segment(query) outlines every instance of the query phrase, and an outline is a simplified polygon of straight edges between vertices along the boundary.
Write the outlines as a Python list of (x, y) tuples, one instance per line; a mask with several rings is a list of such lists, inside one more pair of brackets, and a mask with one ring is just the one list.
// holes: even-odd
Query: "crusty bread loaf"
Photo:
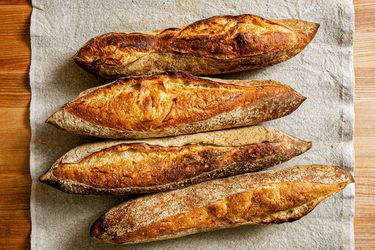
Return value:
[(98, 36), (87, 42), (73, 57), (76, 63), (88, 71), (105, 78), (117, 78), (123, 76), (141, 75), (169, 70), (178, 71), (184, 71), (196, 75), (208, 75), (254, 69), (271, 65), (285, 61), (297, 54), (306, 47), (316, 34), (319, 24), (300, 20), (292, 20), (288, 19), (280, 20), (268, 19), (248, 14), (236, 16), (218, 16), (198, 21), (183, 27), (160, 30), (149, 32), (117, 33), (110, 33)]
[(84, 145), (71, 150), (57, 161), (47, 173), (40, 177), (41, 181), (68, 193), (89, 194), (118, 194), (145, 193), (171, 190), (204, 181), (257, 170), (272, 166), (290, 159), (306, 151), (311, 147), (311, 143), (300, 140), (270, 127), (248, 127), (237, 129), (211, 132), (171, 138), (130, 141), (123, 141), (103, 142)]
[(219, 129), (251, 125), (285, 116), (298, 108), (305, 98), (288, 86), (275, 81), (266, 80), (252, 81), (224, 80), (201, 78), (179, 72), (168, 72), (148, 76), (124, 78), (103, 86), (87, 90), (82, 93), (74, 100), (67, 104), (49, 118), (47, 122), (71, 132), (107, 138), (144, 138), (173, 136), (181, 134), (188, 134)]
[(271, 171), (239, 175), (232, 177), (205, 182), (178, 190), (146, 196), (125, 202), (111, 209), (95, 222), (90, 230), (92, 236), (110, 243), (129, 244), (174, 238), (201, 232), (250, 224), (280, 223), (296, 220), (307, 214), (320, 203), (342, 189), (354, 180), (348, 170), (339, 167), (326, 165), (308, 165), (306, 166), (297, 166)]

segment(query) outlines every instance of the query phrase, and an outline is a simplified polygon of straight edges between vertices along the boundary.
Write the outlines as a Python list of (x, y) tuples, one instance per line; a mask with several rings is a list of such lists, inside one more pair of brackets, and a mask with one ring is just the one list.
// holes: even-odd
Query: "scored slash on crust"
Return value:
[(100, 87), (87, 90), (63, 107), (49, 118), (47, 122), (70, 132), (106, 138), (144, 138), (174, 136), (181, 134), (190, 134), (200, 132), (252, 125), (286, 116), (298, 108), (306, 98), (290, 87), (277, 81), (267, 80), (255, 80), (243, 81), (203, 78), (180, 72), (166, 72), (149, 76), (124, 78)]
[[(58, 160), (39, 180), (68, 193), (91, 194), (110, 194), (117, 195), (122, 194), (160, 192), (179, 188), (203, 181), (259, 170), (279, 164), (305, 152), (311, 147), (311, 143), (290, 136), (271, 127), (247, 127), (243, 128), (197, 134), (172, 138), (109, 142), (83, 145), (70, 151)], [(211, 143), (216, 140), (215, 144)]]
[(141, 197), (119, 204), (108, 211), (95, 222), (91, 229), (91, 236), (114, 244), (132, 244), (179, 237), (196, 233), (251, 224), (259, 224), (280, 223), (297, 220), (310, 212), (320, 203), (341, 190), (354, 181), (353, 177), (348, 170), (337, 166), (325, 165), (304, 165), (257, 173), (245, 174), (198, 184), (178, 190)]
[(142, 75), (170, 70), (179, 70), (198, 75), (209, 75), (255, 69), (279, 63), (293, 57), (305, 48), (314, 37), (320, 24), (299, 20), (283, 19), (279, 20), (262, 18), (254, 15), (245, 14), (237, 16), (219, 16), (206, 19), (178, 28), (172, 28), (150, 32), (120, 33), (110, 33), (98, 36), (87, 42), (73, 57), (74, 61), (85, 70), (105, 78), (118, 78), (122, 76), (137, 75)]

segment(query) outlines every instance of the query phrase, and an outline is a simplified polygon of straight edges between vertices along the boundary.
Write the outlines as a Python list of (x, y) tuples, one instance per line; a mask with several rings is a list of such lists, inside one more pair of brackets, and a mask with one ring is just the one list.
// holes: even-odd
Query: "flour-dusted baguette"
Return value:
[(90, 72), (105, 78), (117, 78), (121, 76), (141, 75), (169, 70), (178, 71), (184, 71), (196, 75), (211, 75), (259, 68), (282, 62), (294, 56), (304, 49), (314, 37), (320, 24), (300, 20), (284, 19), (280, 20), (268, 19), (248, 14), (236, 16), (218, 16), (198, 21), (183, 27), (160, 30), (151, 32), (115, 33), (110, 33), (98, 36), (89, 41), (72, 57), (78, 65)]
[(255, 124), (285, 116), (298, 108), (305, 98), (290, 87), (275, 81), (266, 80), (252, 81), (225, 80), (201, 78), (179, 72), (168, 72), (148, 76), (124, 78), (103, 86), (87, 90), (82, 93), (74, 100), (67, 104), (49, 118), (47, 122), (71, 132), (107, 138), (146, 138), (172, 136), (182, 134), (187, 134)]
[(345, 187), (354, 180), (348, 170), (336, 166), (322, 165), (308, 165), (304, 166), (297, 166), (265, 172), (239, 175), (232, 177), (205, 182), (178, 190), (146, 196), (125, 202), (111, 209), (95, 222), (91, 229), (91, 236), (111, 243), (124, 244), (129, 244), (174, 238), (201, 232), (233, 227), (248, 224), (260, 224), (290, 222), (298, 219), (312, 211), (317, 205)]
[(253, 171), (269, 167), (288, 160), (306, 151), (311, 147), (311, 143), (297, 139), (270, 127), (244, 127), (246, 128), (235, 129), (168, 138), (131, 141), (121, 141), (103, 142), (84, 145), (71, 150), (58, 160), (47, 173), (40, 177), (41, 181), (68, 193), (87, 194), (118, 194), (145, 193), (171, 190), (207, 180)]

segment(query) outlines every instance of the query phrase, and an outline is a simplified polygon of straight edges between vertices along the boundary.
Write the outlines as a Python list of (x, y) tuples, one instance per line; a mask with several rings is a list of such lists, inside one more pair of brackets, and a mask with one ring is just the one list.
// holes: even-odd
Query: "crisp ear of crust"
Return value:
[(91, 236), (111, 243), (122, 244), (131, 244), (179, 237), (200, 232), (215, 230), (249, 224), (281, 223), (296, 220), (307, 214), (318, 204), (344, 188), (354, 180), (349, 171), (340, 167), (328, 165), (307, 165), (284, 168), (272, 171), (240, 175), (223, 179), (215, 180), (195, 185), (179, 190), (142, 197), (125, 202), (111, 209), (95, 222), (91, 229)]
[(319, 28), (319, 24), (298, 20), (278, 20), (268, 19), (253, 15), (246, 14), (237, 16), (217, 16), (206, 19), (181, 27), (142, 33), (110, 33), (95, 37), (86, 43), (73, 57), (78, 65), (90, 72), (106, 78), (117, 78), (121, 76), (141, 75), (169, 70), (183, 71), (197, 75), (208, 75), (254, 69), (272, 65), (289, 59), (301, 51), (313, 38)]
[(288, 160), (306, 151), (311, 147), (311, 143), (295, 138), (273, 128), (267, 127), (249, 127), (245, 128), (220, 131), (161, 139), (103, 142), (84, 145), (73, 149), (60, 158), (45, 174), (40, 177), (41, 181), (68, 193), (89, 194), (109, 194), (118, 195), (136, 193), (146, 193), (164, 191), (179, 188), (204, 181), (257, 170), (269, 167)]
[(67, 104), (49, 118), (47, 122), (71, 132), (107, 138), (143, 138), (173, 136), (181, 134), (189, 134), (199, 132), (251, 125), (281, 117), (289, 114), (299, 107), (305, 98), (290, 87), (279, 82), (270, 80), (248, 81), (218, 80), (197, 77), (181, 72), (168, 72), (148, 76), (123, 78), (109, 84), (86, 91)]

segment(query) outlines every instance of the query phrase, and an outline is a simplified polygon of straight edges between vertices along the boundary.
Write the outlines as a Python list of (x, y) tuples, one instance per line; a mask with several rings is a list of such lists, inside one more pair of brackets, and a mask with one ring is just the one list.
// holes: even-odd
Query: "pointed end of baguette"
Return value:
[(341, 183), (343, 184), (343, 188), (349, 184), (352, 183), (356, 182), (355, 181), (349, 169), (347, 169), (347, 168), (335, 165), (320, 165), (322, 166), (317, 165), (315, 166), (323, 168), (322, 172), (323, 171), (332, 171), (334, 178), (335, 179), (337, 183)]
[(39, 177), (39, 181), (44, 184), (48, 185), (61, 191), (69, 193), (73, 193), (71, 192), (69, 192), (69, 188), (67, 191), (62, 181), (56, 178), (55, 177), (51, 169), (50, 168), (47, 172)]
[(47, 183), (49, 179), (48, 175), (47, 174), (46, 172), (45, 174), (44, 174), (39, 177), (39, 181), (43, 183)]
[(51, 168), (46, 171), (48, 172), (46, 172), (42, 175), (39, 177), (39, 181), (45, 184), (51, 185), (51, 182), (53, 182), (53, 174), (51, 170)]
[(307, 29), (305, 33), (309, 39), (309, 41), (313, 40), (318, 31), (320, 27), (320, 24), (318, 23), (310, 22), (306, 22), (305, 27), (306, 25)]
[(101, 217), (95, 221), (92, 225), (90, 229), (90, 236), (94, 238), (104, 240), (103, 238), (102, 238), (105, 231), (105, 230), (102, 226), (103, 221), (103, 217)]
[(320, 26), (320, 24), (312, 22), (300, 20), (290, 19), (283, 19), (281, 20), (272, 20), (275, 22), (286, 26), (302, 35), (300, 38), (301, 40), (300, 42), (306, 46), (315, 36)]
[(45, 123), (49, 123), (51, 124), (55, 123), (57, 117), (59, 116), (60, 110), (57, 111), (51, 115), (46, 119)]
[(307, 97), (303, 96), (303, 95), (296, 91), (295, 90), (296, 94), (296, 109), (300, 107), (304, 101), (305, 102), (307, 99)]
[(349, 183), (347, 184), (354, 183), (355, 183), (355, 180), (351, 173), (349, 173)]
[(301, 140), (297, 138), (293, 137), (290, 139), (292, 139), (291, 143), (289, 145), (289, 152), (293, 152), (291, 154), (292, 157), (289, 158), (291, 158), (302, 154), (309, 150), (312, 146), (312, 142), (308, 141)]
[(52, 187), (58, 188), (59, 190), (59, 185), (58, 180), (57, 182), (55, 178), (53, 178), (53, 173), (52, 175), (50, 168), (48, 171), (39, 177), (39, 181), (44, 184), (48, 185)]
[(79, 66), (85, 70), (91, 73), (95, 74), (94, 66), (93, 65), (95, 62), (97, 51), (98, 51), (95, 45), (95, 38), (92, 38), (83, 45), (72, 57), (73, 61)]
[(45, 122), (45, 123), (55, 125), (54, 114), (50, 116)]
[(349, 170), (350, 169), (348, 169), (344, 167), (339, 166), (335, 166), (337, 170), (337, 176), (341, 176), (341, 179), (348, 184), (353, 183), (355, 183), (355, 180), (353, 176)]
[(312, 146), (312, 142), (310, 141), (303, 141), (302, 140), (301, 145), (302, 152), (306, 152), (307, 151), (310, 149), (311, 149)]
[(299, 108), (306, 99), (307, 101), (307, 97), (303, 96), (302, 94), (291, 88), (292, 92), (292, 97), (290, 101), (293, 103), (294, 108), (295, 109), (291, 111), (293, 111)]
[[(300, 26), (295, 26), (295, 30), (296, 28), (300, 33), (304, 34), (307, 38), (306, 43), (307, 41), (307, 44), (313, 40), (317, 33), (320, 26), (320, 24), (312, 22), (302, 21), (299, 21), (304, 23), (300, 23)], [(299, 29), (300, 28), (302, 29)]]
[(293, 101), (293, 102), (298, 104), (296, 108), (298, 108), (300, 104), (301, 104), (308, 98), (303, 95), (287, 84), (286, 83), (274, 80), (265, 80), (261, 81), (256, 81), (259, 82), (268, 83), (274, 85), (288, 95), (289, 98), (287, 100)]
[(63, 121), (64, 117), (63, 119), (63, 112), (64, 111), (60, 110), (56, 112), (49, 117), (45, 122), (45, 123), (50, 124), (56, 127), (57, 128), (62, 128), (60, 120), (61, 121)]
[(302, 173), (309, 178), (313, 177), (321, 183), (326, 184), (340, 184), (342, 189), (349, 184), (354, 183), (354, 179), (348, 168), (335, 165), (326, 165), (314, 164), (312, 165), (304, 165), (296, 166), (294, 170), (297, 172)]
[(81, 49), (75, 54), (74, 54), (72, 58), (75, 63), (83, 69), (90, 73), (95, 74), (95, 71), (92, 65), (92, 62), (85, 60), (84, 57), (81, 56), (81, 50), (83, 49)]

